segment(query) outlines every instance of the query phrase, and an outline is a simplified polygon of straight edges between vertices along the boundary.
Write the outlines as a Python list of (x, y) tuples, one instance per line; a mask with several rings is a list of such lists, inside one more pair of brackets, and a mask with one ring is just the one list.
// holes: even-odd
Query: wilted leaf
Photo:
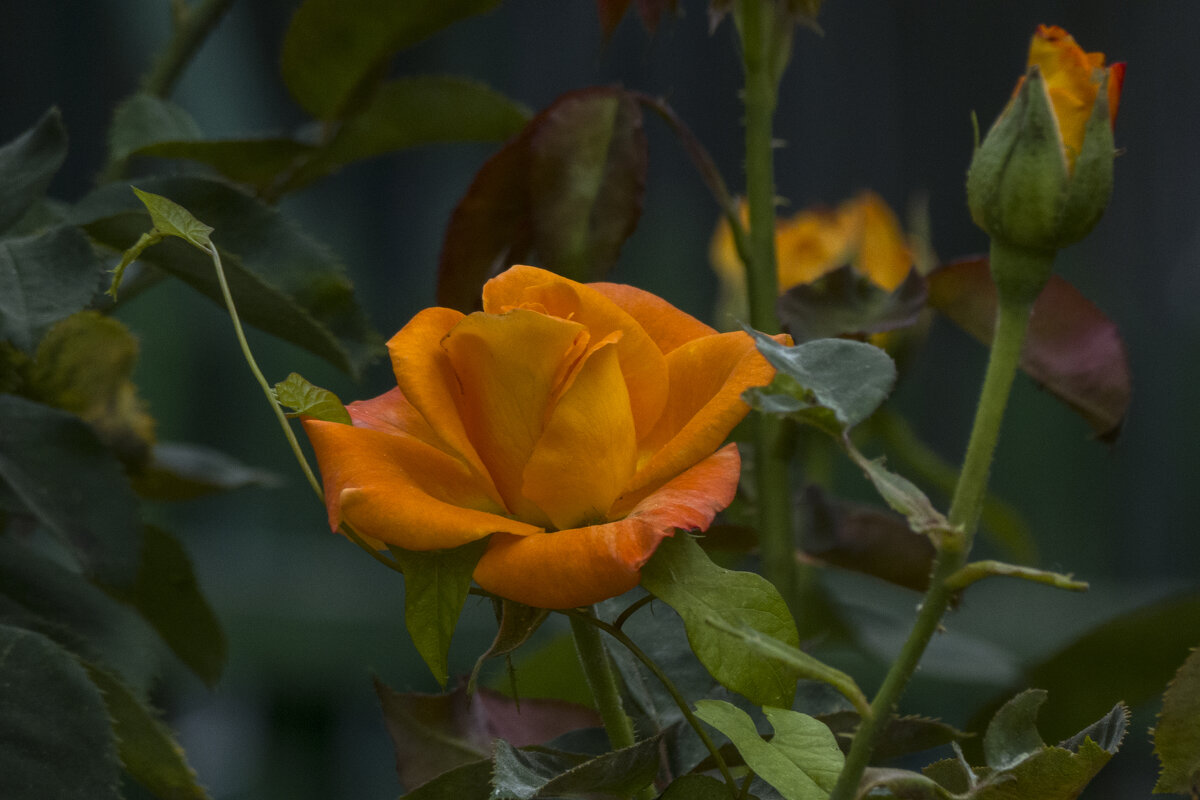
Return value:
[[(66, 156), (67, 140), (60, 113), (57, 108), (50, 108), (30, 130), (0, 147), (0, 232), (8, 230), (41, 198)], [(0, 297), (4, 297), (4, 291), (0, 291)]]
[(1167, 689), (1154, 731), (1155, 750), (1161, 765), (1161, 772), (1154, 789), (1155, 793), (1196, 794), (1200, 789), (1200, 648), (1193, 649), (1176, 674)]
[(806, 491), (804, 508), (809, 513), (809, 524), (803, 527), (802, 548), (805, 553), (827, 564), (864, 573), (916, 591), (923, 591), (927, 588), (935, 550), (928, 538), (913, 536), (909, 527), (895, 516), (873, 509), (832, 500), (817, 488), (811, 487)]
[(252, 486), (272, 487), (280, 484), (280, 478), (275, 474), (248, 466), (228, 455), (217, 450), (199, 445), (168, 442), (160, 442), (151, 449), (149, 464), (130, 479), (132, 486), (139, 495), (148, 499), (174, 501), (189, 500), (216, 492)]
[(62, 226), (40, 234), (15, 238), (0, 238), (0, 339), (7, 339), (29, 354), (48, 329), (60, 320), (84, 308), (97, 293), (103, 268), (85, 237), (74, 227)]
[(574, 754), (540, 750), (523, 751), (515, 749), (504, 739), (496, 741), (493, 775), (493, 800), (534, 800), (538, 798), (593, 798), (598, 797), (627, 798), (639, 789), (650, 784), (658, 769), (660, 737), (655, 736), (628, 747), (591, 758)]
[(589, 709), (562, 701), (524, 698), (519, 703), (487, 688), (468, 695), (464, 685), (449, 693), (436, 695), (395, 692), (376, 678), (375, 686), (394, 747), (400, 780), (411, 790), (450, 770), (490, 757), (493, 739), (500, 738), (518, 747), (544, 743), (568, 731), (600, 725), (599, 717)]
[(767, 707), (763, 709), (775, 732), (769, 742), (761, 738), (752, 719), (748, 714), (729, 703), (713, 700), (701, 700), (696, 705), (697, 716), (727, 736), (736, 747), (750, 769), (781, 793), (786, 800), (826, 800), (843, 766), (844, 757), (828, 727), (810, 716), (782, 708)]
[(794, 647), (799, 645), (798, 631), (785, 602), (773, 585), (756, 573), (729, 571), (714, 564), (689, 535), (679, 534), (663, 541), (642, 572), (642, 586), (673, 608), (683, 620), (692, 649), (713, 677), (724, 686), (743, 695), (758, 705), (790, 706), (795, 689), (796, 670), (775, 661), (762, 659), (759, 655), (742, 647), (739, 639), (712, 626), (709, 619), (722, 621), (735, 628), (745, 625)]
[(615, 263), (619, 250), (640, 217), (646, 158), (640, 111), (632, 96), (618, 89), (592, 88), (566, 93), (537, 115), (520, 133), (484, 164), (453, 213), (445, 235), (439, 267), (438, 303), (468, 311), (477, 306), (481, 287), (488, 278), (517, 262), (528, 260), (577, 280), (597, 280)]
[(821, 339), (793, 346), (784, 345), (761, 333), (748, 329), (759, 350), (778, 372), (771, 386), (748, 389), (742, 396), (749, 405), (764, 412), (782, 414), (816, 425), (836, 434), (857, 424), (871, 415), (891, 391), (896, 379), (895, 365), (885, 352), (872, 345), (844, 339)]
[(778, 315), (785, 330), (798, 343), (824, 338), (846, 336), (860, 337), (912, 325), (926, 305), (926, 283), (916, 270), (910, 270), (908, 277), (893, 292), (886, 291), (848, 264), (809, 283), (798, 284), (782, 294), (777, 302)]
[(528, 606), (505, 599), (495, 599), (494, 604), (497, 611), (498, 623), (497, 633), (490, 647), (478, 658), (468, 681), (468, 690), (473, 691), (480, 670), (488, 659), (510, 654), (526, 642), (538, 630), (549, 614), (548, 610)]
[(89, 663), (86, 667), (90, 678), (100, 690), (109, 714), (118, 745), (118, 755), (123, 766), (129, 774), (158, 797), (173, 800), (207, 800), (208, 796), (198, 782), (196, 774), (187, 762), (182, 751), (173, 734), (137, 696), (115, 675)]
[(405, 579), (405, 622), (414, 645), (440, 685), (445, 687), (448, 677), (448, 652), (451, 640), (468, 593), (472, 574), (487, 545), (486, 539), (448, 550), (413, 551), (395, 547), (389, 548), (403, 570)]
[(154, 436), (154, 420), (146, 411), (131, 379), (138, 355), (138, 342), (121, 322), (94, 311), (82, 311), (62, 320), (51, 329), (38, 345), (30, 378), (29, 394), (35, 399), (75, 414), (91, 425), (101, 439), (127, 463), (139, 465), (145, 462)]
[[(1020, 363), (1026, 373), (1083, 417), (1101, 439), (1112, 440), (1118, 434), (1130, 400), (1130, 372), (1124, 345), (1115, 324), (1065, 280), (1054, 274), (1035, 303)], [(985, 345), (991, 342), (996, 311), (996, 295), (986, 258), (956, 262), (940, 268), (929, 276), (929, 303)]]
[[(224, 183), (200, 178), (164, 177), (142, 180), (142, 186), (173, 201), (213, 227), (231, 291), (243, 321), (285, 339), (352, 373), (380, 352), (379, 339), (354, 298), (352, 286), (337, 258), (283, 215)], [(74, 217), (98, 242), (122, 251), (134, 244), (148, 227), (144, 209), (126, 186), (109, 185), (88, 196), (74, 209)], [(223, 307), (224, 302), (210, 256), (169, 239), (145, 251), (140, 258), (175, 275)]]
[(0, 481), (7, 485), (30, 513), (75, 553), (89, 576), (119, 586), (129, 585), (136, 572), (140, 531), (136, 501), (116, 457), (101, 444), (93, 430), (75, 415), (12, 395), (0, 395)]
[(292, 409), (290, 416), (308, 416), (318, 420), (347, 424), (353, 424), (350, 415), (338, 397), (332, 392), (313, 385), (297, 373), (292, 372), (284, 381), (275, 384), (273, 389), (276, 400), (283, 406)]
[(215, 685), (221, 674), (226, 658), (227, 646), (224, 634), (216, 617), (199, 587), (189, 557), (180, 542), (166, 531), (147, 525), (143, 530), (140, 561), (135, 581), (129, 586), (103, 586), (113, 597), (135, 608), (156, 631), (181, 661), (209, 686)]
[(349, 105), (369, 94), (370, 84), (381, 76), (393, 55), (456, 21), (494, 8), (500, 0), (408, 0), (400, 4), (387, 0), (306, 0), (293, 16), (283, 43), (281, 58), (281, 72), (286, 85), (301, 106), (319, 119), (332, 119), (343, 113)]
[(43, 635), (0, 623), (0, 725), (5, 745), (0, 747), (0, 796), (12, 798), (54, 798), (58, 800), (120, 800), (120, 767), (108, 713), (100, 693), (74, 657)]

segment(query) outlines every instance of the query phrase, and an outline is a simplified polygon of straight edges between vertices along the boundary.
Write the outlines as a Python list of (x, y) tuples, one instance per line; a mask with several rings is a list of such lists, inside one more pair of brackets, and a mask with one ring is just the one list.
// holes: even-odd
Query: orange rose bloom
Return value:
[(741, 464), (735, 445), (720, 445), (749, 410), (739, 397), (745, 388), (770, 382), (774, 372), (745, 333), (721, 334), (651, 294), (629, 286), (603, 283), (581, 284), (537, 268), (518, 265), (485, 284), (482, 311), (467, 315), (444, 307), (423, 310), (388, 343), (398, 387), (374, 399), (349, 404), (352, 426), (306, 419), (305, 424), (322, 472), (330, 524), (335, 531), (345, 521), (364, 537), (410, 550), (447, 549), (491, 536), (473, 577), (485, 591), (542, 609), (576, 607), (616, 596), (638, 585), (641, 567), (675, 528), (704, 530), (734, 496)]
[[(1107, 72), (1107, 99), (1110, 124), (1115, 124), (1126, 64), (1117, 63), (1105, 68), (1105, 57), (1103, 53), (1086, 53), (1066, 31), (1056, 26), (1039, 25), (1031, 41), (1027, 66), (1037, 66), (1042, 74), (1067, 156), (1069, 165), (1073, 167), (1076, 158), (1082, 147), (1086, 126), (1102, 84), (1101, 77)], [(1016, 91), (1020, 90), (1022, 80), (1018, 83)]]

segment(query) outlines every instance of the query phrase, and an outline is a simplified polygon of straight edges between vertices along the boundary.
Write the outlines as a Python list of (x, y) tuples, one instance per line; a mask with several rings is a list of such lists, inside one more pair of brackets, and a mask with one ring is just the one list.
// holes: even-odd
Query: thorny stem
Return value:
[(957, 592), (951, 579), (966, 564), (983, 500), (986, 495), (989, 472), (1004, 412), (1015, 376), (1032, 306), (1032, 298), (1013, 299), (1002, 291), (999, 296), (999, 306), (993, 343), (963, 466), (948, 515), (951, 529), (960, 533), (942, 538), (928, 589), (908, 638), (871, 704), (872, 715), (863, 721), (857, 732), (830, 800), (850, 800), (855, 796), (860, 780), (878, 740), (952, 599)]

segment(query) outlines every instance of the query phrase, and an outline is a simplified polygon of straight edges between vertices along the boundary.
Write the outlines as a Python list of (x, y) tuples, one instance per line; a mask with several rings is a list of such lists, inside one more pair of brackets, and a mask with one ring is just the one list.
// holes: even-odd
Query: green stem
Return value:
[[(617, 678), (597, 627), (583, 617), (595, 617), (594, 612), (590, 609), (585, 612), (568, 615), (577, 652), (586, 679), (613, 749), (617, 750), (633, 746), (636, 742), (635, 732), (631, 721), (624, 711)], [(655, 794), (653, 786), (643, 788), (638, 794), (638, 798), (653, 798)]]
[(208, 35), (235, 0), (202, 0), (196, 7), (184, 10), (178, 15), (173, 35), (166, 48), (160, 53), (151, 69), (142, 81), (142, 91), (162, 99), (169, 95), (185, 68)]
[[(770, 334), (780, 331), (775, 309), (778, 290), (775, 242), (775, 190), (773, 176), (773, 123), (778, 87), (771, 66), (770, 56), (775, 14), (769, 0), (749, 0), (743, 4), (740, 33), (745, 74), (745, 161), (749, 226), (746, 268), (750, 326)], [(757, 486), (758, 526), (764, 572), (794, 609), (797, 596), (797, 571), (791, 521), (791, 493), (788, 452), (783, 445), (787, 423), (777, 416), (757, 415), (755, 425), (755, 473)]]
[[(886, 727), (931, 638), (939, 627), (942, 617), (956, 593), (951, 578), (966, 564), (987, 485), (990, 468), (1004, 412), (1015, 375), (1033, 301), (1026, 293), (1014, 301), (1011, 294), (1001, 291), (993, 343), (966, 453), (948, 516), (951, 526), (962, 534), (942, 538), (928, 589), (910, 634), (871, 704), (871, 716), (861, 722), (830, 800), (850, 800), (855, 797), (859, 783), (880, 735)], [(993, 271), (998, 252), (993, 248)]]
[(576, 612), (585, 622), (607, 633), (620, 643), (652, 673), (670, 695), (684, 717), (709, 752), (731, 792), (738, 793), (737, 785), (719, 749), (708, 734), (706, 728), (694, 714), (687, 700), (663, 670), (617, 625), (607, 623), (593, 615)]

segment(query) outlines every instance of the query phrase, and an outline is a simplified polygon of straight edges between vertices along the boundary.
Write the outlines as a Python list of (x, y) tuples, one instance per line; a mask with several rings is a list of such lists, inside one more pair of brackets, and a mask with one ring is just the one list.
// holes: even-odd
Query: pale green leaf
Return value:
[(345, 424), (352, 424), (351, 417), (340, 400), (333, 392), (313, 385), (297, 373), (292, 372), (285, 380), (274, 385), (274, 395), (280, 404), (293, 410), (289, 416), (308, 416), (320, 420)]
[(769, 707), (763, 709), (775, 732), (770, 741), (765, 741), (758, 733), (753, 720), (747, 713), (727, 702), (715, 700), (702, 700), (696, 703), (696, 715), (729, 738), (751, 770), (781, 793), (786, 800), (825, 800), (831, 791), (842, 768), (844, 757), (832, 733), (827, 726), (811, 717), (788, 709)]
[(145, 206), (150, 215), (154, 227), (159, 233), (178, 237), (206, 251), (210, 249), (212, 245), (209, 235), (213, 232), (214, 228), (200, 221), (187, 209), (166, 197), (141, 190), (136, 187), (131, 187), (138, 198)]
[(1166, 691), (1154, 731), (1155, 750), (1161, 765), (1161, 772), (1154, 789), (1155, 793), (1175, 793), (1195, 795), (1200, 789), (1200, 648), (1194, 648), (1181, 666)]
[(992, 769), (1004, 771), (1046, 747), (1036, 727), (1036, 720), (1039, 709), (1045, 701), (1047, 694), (1044, 690), (1029, 689), (1013, 697), (995, 715), (989, 725), (985, 734), (983, 745), (986, 762)]
[(689, 535), (678, 534), (663, 541), (650, 561), (642, 569), (642, 584), (650, 592), (673, 608), (683, 620), (692, 649), (713, 677), (723, 685), (760, 705), (790, 706), (798, 673), (795, 668), (761, 656), (745, 647), (739, 638), (719, 630), (710, 623), (713, 619), (736, 628), (747, 626), (791, 646), (799, 646), (798, 632), (785, 602), (773, 585), (756, 573), (729, 571), (714, 564)]

